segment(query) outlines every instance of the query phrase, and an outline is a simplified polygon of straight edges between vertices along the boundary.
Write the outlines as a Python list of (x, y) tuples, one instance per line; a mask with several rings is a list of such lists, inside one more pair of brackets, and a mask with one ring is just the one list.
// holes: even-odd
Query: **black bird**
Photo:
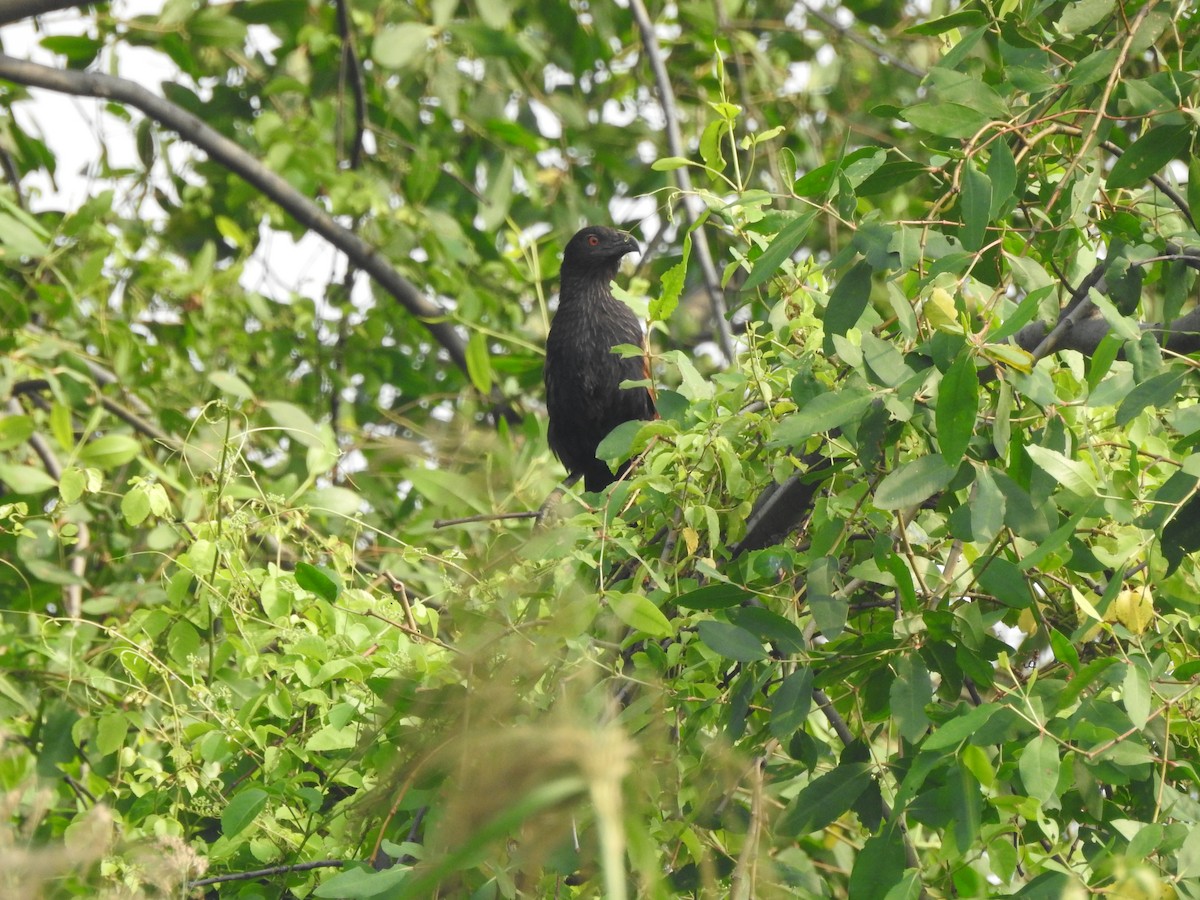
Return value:
[(601, 226), (588, 226), (576, 233), (566, 246), (561, 268), (559, 305), (547, 338), (544, 372), (549, 419), (548, 443), (574, 480), (582, 475), (586, 491), (600, 491), (618, 478), (596, 455), (597, 444), (615, 427), (628, 420), (656, 418), (653, 396), (646, 387), (620, 388), (621, 382), (649, 379), (649, 364), (645, 356), (624, 358), (611, 352), (617, 344), (644, 345), (642, 326), (631, 310), (613, 296), (611, 288), (621, 257), (638, 249), (638, 244), (629, 234)]

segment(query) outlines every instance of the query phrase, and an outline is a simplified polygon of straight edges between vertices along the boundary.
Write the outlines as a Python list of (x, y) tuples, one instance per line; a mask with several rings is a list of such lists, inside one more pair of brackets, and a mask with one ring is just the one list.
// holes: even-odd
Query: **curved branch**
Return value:
[[(689, 223), (693, 228), (693, 242), (708, 295), (721, 347), (728, 362), (734, 362), (736, 349), (723, 293), (704, 228), (695, 226), (698, 214), (693, 205), (695, 201), (690, 175), (685, 167), (673, 171), (677, 186), (685, 195), (684, 206)], [(630, 0), (630, 6), (642, 37), (642, 42), (653, 71), (666, 123), (668, 147), (672, 156), (685, 156), (673, 91), (664, 60), (658, 46), (652, 23), (642, 0)]]
[[(1079, 305), (1071, 315), (1055, 326), (1054, 331), (1059, 332), (1052, 350), (1075, 350), (1087, 356), (1093, 354), (1102, 340), (1111, 331), (1104, 317), (1096, 316), (1075, 318), (1075, 312), (1086, 312), (1092, 309), (1092, 304), (1088, 303)], [(1183, 355), (1191, 354), (1200, 350), (1200, 308), (1196, 308), (1166, 325), (1159, 323), (1143, 323), (1139, 326), (1143, 331), (1152, 334), (1167, 351)], [(1014, 340), (1017, 345), (1032, 352), (1046, 339), (1050, 330), (1045, 322), (1035, 322), (1024, 327), (1015, 335)]]
[(333, 217), (238, 145), (193, 115), (133, 82), (99, 73), (59, 70), (0, 54), (0, 76), (16, 83), (68, 94), (116, 101), (134, 107), (155, 121), (171, 129), (201, 149), (213, 160), (239, 176), (285, 210), (300, 224), (319, 234), (370, 275), (428, 330), (460, 370), (467, 372), (465, 344), (448, 318), (446, 311), (428, 299), (410, 282), (401, 275), (368, 243), (336, 222)]
[(83, 0), (6, 0), (0, 7), (0, 26), (19, 21), (31, 17), (72, 8), (90, 6), (96, 4)]

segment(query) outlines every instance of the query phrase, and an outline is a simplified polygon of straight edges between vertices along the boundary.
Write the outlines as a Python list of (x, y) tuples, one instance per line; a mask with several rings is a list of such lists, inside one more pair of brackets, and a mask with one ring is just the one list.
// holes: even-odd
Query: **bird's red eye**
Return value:
[(590, 235), (587, 240), (589, 245), (590, 246), (596, 247), (600, 242), (599, 238), (595, 235)]

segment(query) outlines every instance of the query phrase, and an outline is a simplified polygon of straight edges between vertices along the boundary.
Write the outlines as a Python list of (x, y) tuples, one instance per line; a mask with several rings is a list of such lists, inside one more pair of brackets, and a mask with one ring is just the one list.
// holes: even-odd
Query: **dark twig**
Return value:
[(23, 209), (25, 208), (25, 200), (22, 190), (19, 173), (14, 160), (8, 149), (0, 146), (0, 168), (3, 172), (6, 179), (11, 184), (17, 206)]
[(59, 70), (0, 54), (0, 76), (17, 83), (73, 95), (93, 97), (124, 103), (137, 109), (203, 150), (213, 160), (239, 176), (285, 210), (300, 224), (316, 232), (348, 256), (352, 262), (367, 272), (430, 332), (461, 371), (467, 372), (465, 344), (449, 320), (447, 312), (422, 294), (414, 285), (401, 275), (368, 243), (335, 221), (333, 217), (238, 145), (192, 114), (154, 94), (135, 82), (99, 73)]
[(357, 864), (356, 860), (339, 860), (330, 859), (291, 865), (283, 865), (245, 872), (229, 874), (196, 880), (188, 883), (188, 890), (209, 885), (238, 881), (245, 881), (272, 876), (307, 871), (320, 868), (331, 868)]
[(31, 17), (68, 9), (88, 6), (93, 4), (77, 0), (6, 0), (0, 7), (0, 26), (16, 22)]
[[(643, 0), (630, 0), (630, 5), (642, 37), (642, 43), (654, 74), (666, 123), (668, 147), (672, 155), (683, 157), (685, 153), (673, 91), (664, 59), (660, 51), (654, 29)], [(728, 363), (735, 359), (736, 348), (728, 317), (725, 299), (705, 231), (702, 226), (693, 229), (693, 244), (708, 294), (719, 342)], [(696, 200), (688, 170), (684, 167), (675, 170), (674, 174), (677, 186), (684, 195), (684, 208), (690, 225), (694, 226), (699, 214), (694, 205)]]
[[(348, 162), (351, 169), (358, 169), (360, 164), (366, 123), (365, 110), (365, 92), (361, 68), (354, 44), (354, 36), (347, 7), (346, 0), (334, 0), (337, 13), (338, 28), (342, 43), (342, 72), (348, 79), (354, 103), (354, 130)], [(341, 128), (341, 118), (339, 115), (338, 124), (339, 133)]]
[(899, 69), (919, 79), (923, 79), (927, 73), (899, 58), (880, 45), (864, 37), (853, 30), (842, 26), (831, 16), (819, 9), (815, 8), (815, 4), (804, 4), (805, 13), (812, 16), (820, 21), (840, 36), (860, 46), (874, 54), (881, 62)]
[(440, 528), (486, 521), (492, 521), (522, 519), (537, 519), (540, 515), (540, 511), (527, 511), (523, 512), (497, 513), (481, 514), (451, 519), (439, 519), (434, 521), (433, 528)]
[[(812, 695), (818, 706), (844, 746), (849, 746), (854, 743), (855, 738), (825, 692), (819, 689), (814, 689)], [(907, 866), (911, 868), (920, 869), (920, 862), (908, 838), (907, 832), (901, 821), (897, 826), (902, 837)], [(893, 821), (894, 813), (887, 801), (882, 801), (882, 809), (884, 820)]]
[[(140, 415), (111, 399), (102, 395), (97, 399), (103, 408), (131, 426), (137, 431), (166, 447), (174, 449), (178, 447), (178, 441)], [(33, 395), (51, 390), (51, 384), (46, 379), (31, 379), (15, 383), (12, 387), (10, 396)]]
[[(1194, 231), (1199, 229), (1187, 201), (1163, 178), (1159, 174), (1149, 176), (1149, 181), (1172, 201), (1188, 221)], [(1105, 141), (1101, 143), (1102, 148), (1116, 156), (1121, 157), (1125, 151), (1110, 141)]]

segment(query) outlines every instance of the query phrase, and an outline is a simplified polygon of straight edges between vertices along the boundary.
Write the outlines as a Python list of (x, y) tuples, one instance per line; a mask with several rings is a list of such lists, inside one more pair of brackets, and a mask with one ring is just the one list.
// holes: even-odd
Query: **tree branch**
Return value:
[[(347, 0), (335, 0), (339, 33), (342, 41), (342, 74), (349, 82), (354, 105), (354, 128), (348, 160), (351, 169), (358, 169), (360, 164), (366, 123), (365, 110), (365, 91), (360, 63), (354, 44), (352, 27), (347, 6)], [(342, 126), (342, 120), (339, 114), (338, 128), (339, 134)]]
[[(642, 0), (630, 0), (630, 5), (642, 37), (642, 42), (654, 75), (666, 123), (668, 147), (672, 155), (683, 157), (685, 152), (678, 122), (679, 118), (672, 87), (663, 57), (659, 49), (653, 25)], [(728, 363), (735, 359), (736, 348), (729, 321), (724, 295), (704, 229), (699, 227), (693, 229), (693, 242), (708, 295), (720, 345)], [(674, 177), (678, 188), (684, 195), (684, 207), (690, 226), (694, 226), (699, 214), (694, 206), (696, 200), (688, 170), (684, 167), (674, 170)]]
[(332, 216), (235, 143), (190, 113), (154, 94), (137, 83), (99, 73), (59, 70), (0, 54), (0, 76), (13, 82), (68, 94), (116, 101), (136, 108), (155, 121), (171, 129), (201, 149), (213, 160), (239, 176), (289, 213), (297, 222), (319, 234), (370, 275), (428, 330), (460, 370), (467, 372), (465, 345), (442, 308), (428, 299), (410, 282), (402, 276), (368, 243), (336, 222)]
[[(1076, 318), (1076, 314), (1090, 311), (1093, 306), (1089, 303), (1080, 305), (1051, 331), (1044, 322), (1035, 322), (1022, 328), (1014, 338), (1015, 344), (1033, 353), (1053, 332), (1058, 334), (1051, 350), (1075, 350), (1087, 356), (1093, 354), (1110, 329), (1106, 320), (1098, 315)], [(1161, 323), (1143, 323), (1139, 326), (1143, 332), (1151, 333), (1168, 352), (1184, 355), (1200, 351), (1200, 308), (1196, 308), (1165, 326)]]
[(875, 55), (883, 64), (893, 66), (919, 79), (923, 79), (927, 73), (901, 59), (880, 45), (864, 37), (853, 30), (840, 25), (834, 17), (815, 7), (815, 4), (805, 4), (805, 13), (816, 18), (841, 37), (864, 48)]
[(85, 0), (6, 0), (0, 7), (0, 26), (19, 21), (31, 17), (73, 8), (89, 6), (94, 4)]

